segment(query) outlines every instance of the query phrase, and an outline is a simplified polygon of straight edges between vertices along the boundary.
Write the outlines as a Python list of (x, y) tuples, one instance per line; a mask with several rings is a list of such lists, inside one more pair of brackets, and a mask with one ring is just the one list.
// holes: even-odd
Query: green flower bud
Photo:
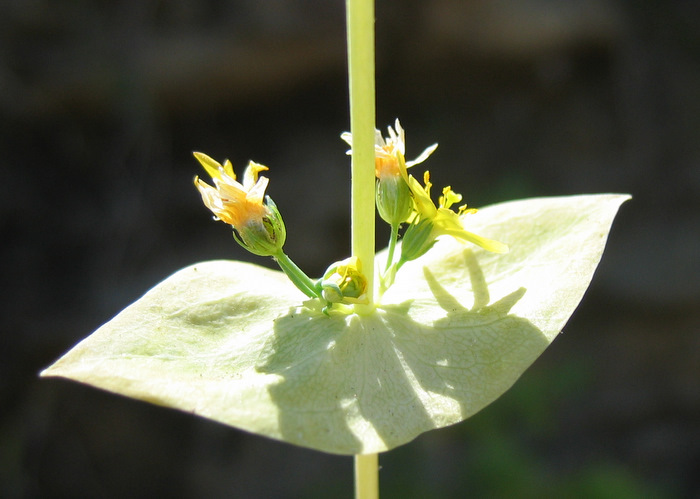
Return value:
[(324, 299), (329, 303), (343, 303), (347, 304), (362, 303), (368, 303), (366, 296), (367, 281), (361, 270), (361, 264), (359, 259), (354, 256), (339, 262), (336, 262), (328, 268), (321, 280), (321, 292)]
[(239, 244), (251, 253), (261, 256), (274, 256), (280, 253), (286, 240), (286, 229), (282, 218), (275, 204), (269, 196), (265, 196), (264, 212), (260, 218), (252, 218), (247, 220), (245, 224), (234, 228), (233, 236)]
[(401, 257), (400, 261), (404, 263), (418, 258), (432, 248), (436, 241), (436, 237), (433, 230), (434, 225), (431, 219), (425, 218), (415, 223), (410, 224), (407, 229), (402, 240), (401, 253)]
[(401, 175), (380, 178), (377, 182), (376, 189), (376, 202), (378, 211), (382, 219), (391, 225), (397, 225), (403, 223), (409, 218), (413, 211), (413, 204), (411, 196), (411, 192), (408, 185)]

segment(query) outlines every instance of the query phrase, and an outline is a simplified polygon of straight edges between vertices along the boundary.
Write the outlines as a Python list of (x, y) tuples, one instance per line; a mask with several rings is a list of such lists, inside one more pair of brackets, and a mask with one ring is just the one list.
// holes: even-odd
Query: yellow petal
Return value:
[(406, 167), (410, 167), (423, 162), (437, 149), (438, 145), (439, 144), (435, 143), (424, 150), (418, 157), (413, 160), (406, 162)]
[(490, 252), (502, 254), (509, 252), (509, 246), (498, 241), (489, 239), (462, 229), (463, 230), (446, 230), (442, 232), (442, 234), (449, 235), (463, 241), (468, 241), (481, 247)]
[(246, 190), (250, 191), (255, 184), (257, 183), (258, 179), (258, 174), (259, 172), (268, 170), (269, 168), (261, 164), (257, 163), (253, 161), (249, 161), (249, 163), (244, 173), (243, 185)]
[[(224, 167), (214, 159), (203, 153), (197, 152), (193, 152), (194, 157), (197, 159), (211, 177), (213, 179), (217, 178), (220, 179), (221, 177), (221, 170), (224, 170)], [(235, 175), (233, 175), (233, 171), (231, 166), (232, 179), (235, 179)]]
[(431, 219), (436, 216), (437, 210), (428, 193), (413, 176), (409, 175), (408, 180), (409, 187), (411, 191), (417, 211), (421, 217)]
[(489, 251), (496, 253), (506, 253), (510, 250), (507, 245), (500, 242), (486, 238), (465, 230), (459, 215), (451, 210), (444, 208), (439, 208), (433, 221), (435, 229), (436, 235), (449, 235), (458, 239), (475, 244)]
[(233, 179), (236, 180), (236, 176), (233, 170), (233, 168), (232, 164), (230, 160), (226, 159), (223, 166), (224, 172), (225, 173)]
[(265, 194), (264, 194), (267, 186), (269, 182), (269, 179), (265, 177), (260, 177), (255, 184), (247, 190), (246, 199), (252, 203), (262, 206)]

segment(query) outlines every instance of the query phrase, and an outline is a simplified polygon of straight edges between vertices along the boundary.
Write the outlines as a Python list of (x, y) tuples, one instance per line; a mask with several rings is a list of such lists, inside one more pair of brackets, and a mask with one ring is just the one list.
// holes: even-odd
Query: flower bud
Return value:
[(402, 239), (401, 254), (400, 262), (405, 262), (417, 259), (431, 249), (436, 242), (436, 238), (433, 231), (434, 225), (431, 219), (425, 218), (409, 225)]
[(413, 204), (409, 187), (401, 175), (382, 177), (377, 181), (376, 192), (376, 202), (378, 211), (382, 219), (391, 225), (397, 225), (406, 221), (411, 215), (413, 211)]
[(355, 256), (332, 264), (327, 270), (321, 280), (321, 289), (323, 298), (330, 303), (343, 303), (347, 304), (362, 303), (368, 303), (366, 295), (367, 281), (361, 270), (361, 261)]
[(250, 252), (259, 256), (274, 256), (280, 253), (286, 240), (286, 229), (282, 218), (275, 204), (269, 196), (266, 196), (263, 207), (266, 208), (264, 214), (258, 219), (250, 219), (242, 226), (234, 227), (234, 237), (239, 244)]

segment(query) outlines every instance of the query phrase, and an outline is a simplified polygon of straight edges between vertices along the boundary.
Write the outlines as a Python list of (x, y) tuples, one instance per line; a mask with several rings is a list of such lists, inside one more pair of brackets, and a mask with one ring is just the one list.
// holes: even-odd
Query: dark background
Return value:
[[(212, 222), (191, 182), (201, 172), (190, 151), (201, 150), (218, 159), (230, 158), (239, 170), (252, 158), (271, 167), (269, 192), (284, 215), (288, 230), (287, 252), (313, 276), (349, 252), (349, 165), (339, 133), (349, 128), (342, 0), (200, 0), (115, 2), (16, 0), (0, 3), (0, 192), (3, 292), (0, 343), (0, 497), (352, 497), (352, 460), (277, 443), (194, 417), (58, 379), (37, 379), (38, 372), (169, 274), (196, 261), (223, 258), (254, 260), (236, 245), (224, 224)], [(564, 332), (507, 395), (465, 423), (423, 435), (411, 443), (381, 456), (382, 497), (697, 497), (700, 492), (700, 84), (700, 3), (695, 1), (379, 0), (377, 7), (377, 124), (384, 129), (398, 115), (407, 131), (409, 159), (437, 140), (441, 146), (428, 163), (436, 185), (451, 184), (473, 206), (530, 196), (629, 191), (635, 198), (622, 207), (592, 286)], [(378, 246), (389, 236), (381, 229)]]

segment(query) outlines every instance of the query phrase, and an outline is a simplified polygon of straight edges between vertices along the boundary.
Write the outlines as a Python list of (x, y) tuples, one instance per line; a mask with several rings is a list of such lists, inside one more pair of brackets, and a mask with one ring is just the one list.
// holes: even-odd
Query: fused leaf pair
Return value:
[(324, 314), (320, 309), (302, 306), (300, 293), (284, 274), (246, 263), (227, 261), (204, 262), (185, 268), (162, 282), (43, 372), (43, 376), (61, 376), (127, 396), (197, 414), (257, 434), (332, 453), (349, 454), (381, 452), (410, 441), (424, 431), (456, 423), (479, 411), (508, 389), (562, 329), (585, 292), (601, 257), (613, 218), (628, 196), (609, 194), (521, 200), (490, 206), (469, 217), (469, 228), (510, 244), (510, 252), (503, 255), (469, 248), (451, 238), (440, 238), (430, 251), (405, 265), (372, 314)]

